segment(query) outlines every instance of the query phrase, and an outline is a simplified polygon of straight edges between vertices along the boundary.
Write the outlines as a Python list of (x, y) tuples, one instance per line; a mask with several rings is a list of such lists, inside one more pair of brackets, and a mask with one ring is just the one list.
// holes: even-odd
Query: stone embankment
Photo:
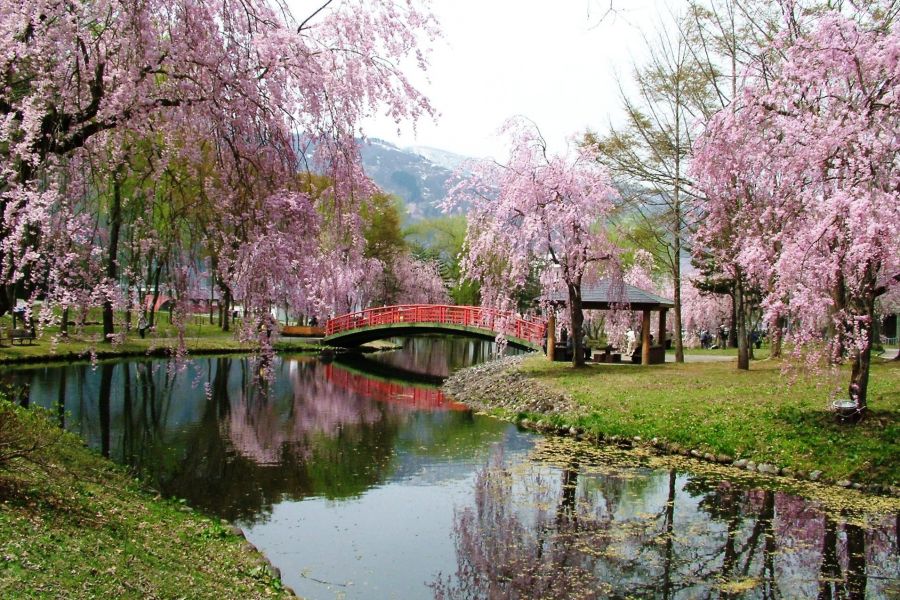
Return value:
[[(568, 424), (574, 423), (582, 411), (573, 399), (550, 388), (520, 372), (519, 367), (526, 356), (519, 355), (485, 363), (458, 371), (446, 380), (443, 386), (444, 392), (475, 410), (492, 413), (502, 418), (513, 420), (521, 427), (549, 434), (566, 435), (598, 444), (614, 444), (621, 447), (630, 448), (639, 445), (651, 447), (656, 453), (681, 456), (764, 475), (835, 485), (845, 488), (900, 497), (900, 487), (893, 485), (863, 484), (846, 480), (832, 480), (824, 476), (821, 470), (806, 472), (748, 459), (737, 459), (725, 454), (713, 454), (700, 448), (690, 448), (658, 438), (646, 439), (639, 437), (607, 436), (600, 432), (589, 431)], [(522, 418), (523, 414), (538, 418)]]
[(443, 386), (443, 391), (476, 410), (485, 411), (501, 410), (512, 415), (523, 413), (551, 415), (574, 415), (577, 411), (577, 406), (572, 399), (549, 389), (520, 372), (518, 368), (526, 356), (518, 355), (484, 363), (458, 371), (447, 379)]

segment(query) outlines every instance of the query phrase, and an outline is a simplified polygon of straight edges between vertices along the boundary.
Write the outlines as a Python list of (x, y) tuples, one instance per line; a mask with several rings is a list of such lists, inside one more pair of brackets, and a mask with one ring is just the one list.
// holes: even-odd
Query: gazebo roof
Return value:
[[(590, 284), (582, 285), (582, 307), (586, 310), (610, 310), (616, 308), (623, 308), (625, 304), (629, 310), (656, 310), (673, 308), (673, 301), (623, 282), (616, 282), (606, 279)], [(568, 294), (564, 292), (557, 292), (550, 295), (550, 302), (557, 304), (566, 304), (568, 300)]]

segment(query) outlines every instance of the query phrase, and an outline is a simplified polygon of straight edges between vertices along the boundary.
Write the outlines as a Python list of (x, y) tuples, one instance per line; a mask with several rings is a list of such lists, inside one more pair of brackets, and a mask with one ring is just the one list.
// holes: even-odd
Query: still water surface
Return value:
[(900, 514), (889, 511), (836, 511), (787, 492), (652, 464), (644, 457), (612, 450), (599, 452), (569, 442), (543, 438), (489, 418), (477, 416), (445, 398), (429, 381), (487, 358), (491, 345), (449, 338), (415, 338), (404, 342), (404, 349), (332, 363), (301, 355), (277, 358), (269, 384), (260, 385), (253, 362), (243, 357), (198, 358), (178, 368), (162, 360), (134, 360), (7, 370), (2, 379), (20, 392), (20, 401), (52, 409), (62, 426), (81, 435), (94, 448), (133, 469), (166, 495), (183, 498), (192, 506), (238, 524), (281, 571), (284, 579), (300, 596), (311, 598), (628, 598), (900, 598)]

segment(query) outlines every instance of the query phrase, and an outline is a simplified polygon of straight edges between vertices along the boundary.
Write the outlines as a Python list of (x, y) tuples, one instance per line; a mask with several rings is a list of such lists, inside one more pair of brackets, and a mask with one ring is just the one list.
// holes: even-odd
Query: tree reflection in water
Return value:
[(668, 598), (795, 598), (850, 599), (895, 597), (900, 592), (897, 515), (830, 514), (812, 502), (784, 492), (743, 488), (733, 483), (622, 465), (596, 472), (579, 466), (580, 456), (554, 467), (538, 461), (509, 467), (497, 451), (476, 478), (474, 505), (456, 510), (454, 532), (458, 568), (453, 576), (438, 577), (432, 586), (436, 598)]
[[(402, 350), (381, 352), (372, 355), (370, 359), (385, 363), (411, 372), (424, 373), (444, 377), (462, 368), (483, 362), (490, 359), (494, 350), (494, 343), (490, 341), (473, 340), (468, 338), (442, 335), (419, 335), (393, 340), (402, 346)], [(518, 354), (522, 351), (507, 347), (505, 354)]]
[(396, 468), (397, 449), (419, 454), (423, 440), (437, 441), (434, 452), (468, 452), (461, 441), (477, 446), (486, 444), (481, 435), (497, 436), (502, 425), (473, 425), (471, 414), (447, 411), (460, 408), (444, 398), (439, 389), (373, 379), (306, 356), (277, 360), (269, 366), (275, 376), (263, 383), (256, 375), (257, 367), (242, 357), (195, 358), (182, 371), (161, 360), (102, 361), (95, 369), (87, 363), (17, 370), (3, 374), (6, 386), (22, 404), (35, 403), (55, 410), (60, 425), (78, 433), (103, 455), (123, 463), (165, 495), (187, 499), (191, 505), (221, 517), (248, 522), (266, 518), (277, 502), (320, 496), (331, 499), (354, 498), (389, 478)]

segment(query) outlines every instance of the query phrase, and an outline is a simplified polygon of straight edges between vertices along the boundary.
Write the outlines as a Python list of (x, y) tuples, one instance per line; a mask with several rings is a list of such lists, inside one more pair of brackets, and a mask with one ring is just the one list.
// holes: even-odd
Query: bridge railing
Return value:
[(327, 321), (324, 335), (329, 336), (356, 329), (374, 326), (408, 323), (437, 323), (481, 328), (526, 340), (536, 344), (542, 344), (547, 324), (543, 320), (522, 318), (512, 313), (472, 306), (436, 305), (399, 305), (373, 308), (336, 317)]

